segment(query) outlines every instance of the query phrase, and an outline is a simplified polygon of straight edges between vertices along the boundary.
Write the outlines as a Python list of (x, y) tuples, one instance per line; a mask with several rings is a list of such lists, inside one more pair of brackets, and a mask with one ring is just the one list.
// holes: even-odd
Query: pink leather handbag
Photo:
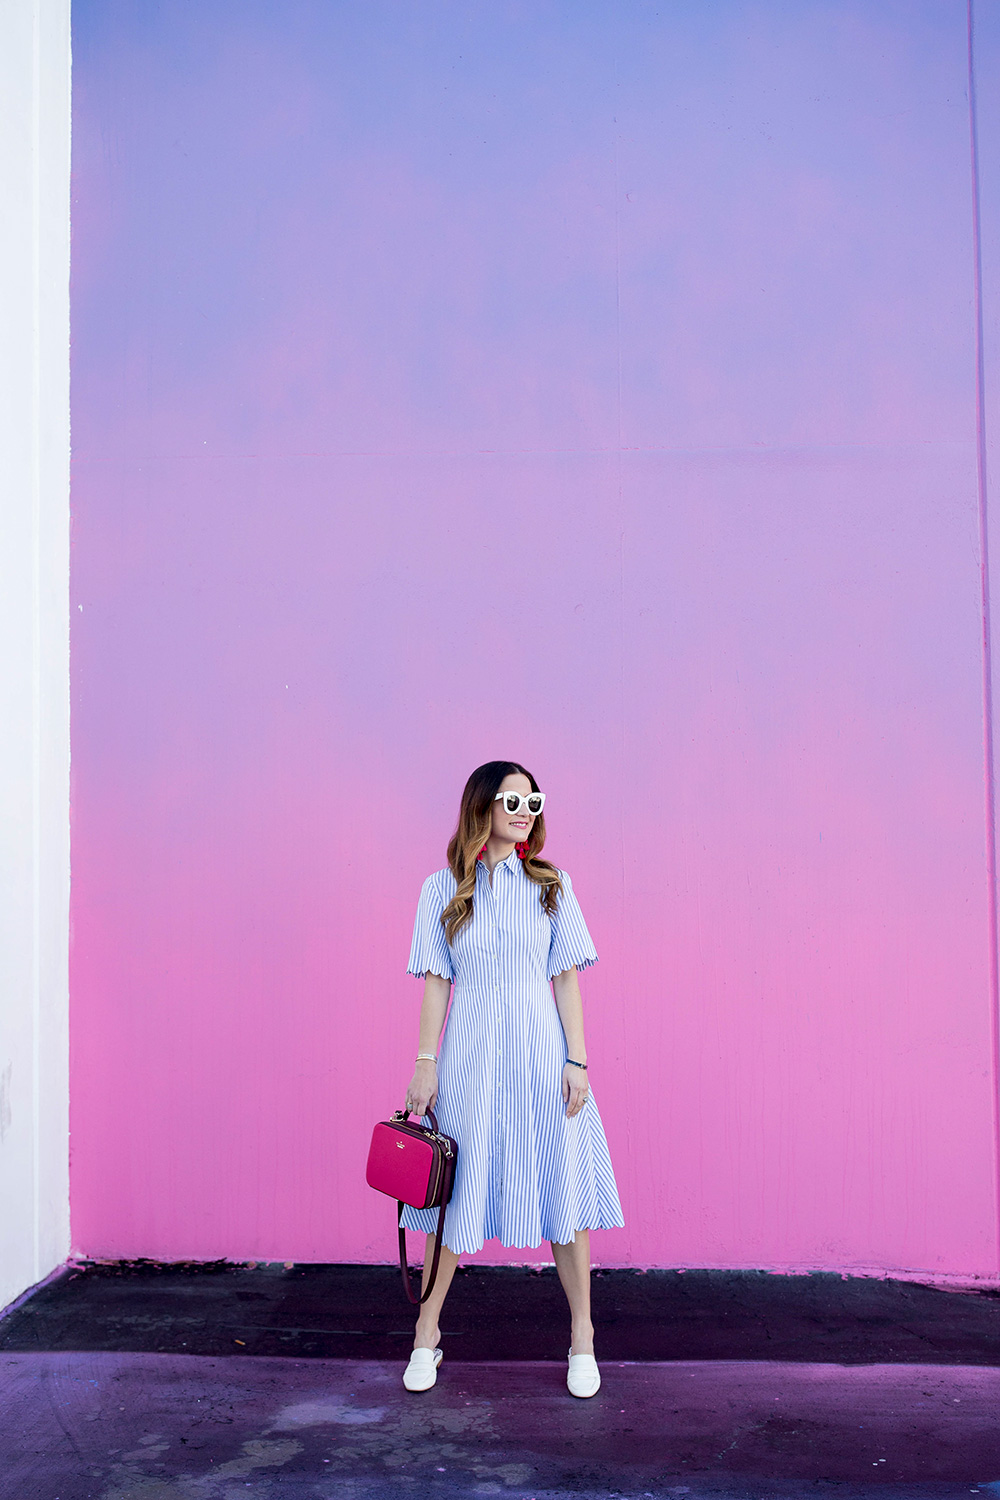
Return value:
[(425, 1302), (432, 1292), (438, 1269), (447, 1203), (451, 1197), (458, 1154), (457, 1142), (439, 1132), (435, 1114), (428, 1110), (431, 1127), (409, 1122), (409, 1111), (399, 1109), (389, 1120), (375, 1124), (368, 1157), (366, 1177), (369, 1186), (396, 1199), (400, 1215), (405, 1204), (420, 1208), (439, 1207), (435, 1247), (427, 1290), (418, 1298), (413, 1292), (407, 1267), (405, 1229), (399, 1225), (400, 1268), (407, 1297), (415, 1305)]

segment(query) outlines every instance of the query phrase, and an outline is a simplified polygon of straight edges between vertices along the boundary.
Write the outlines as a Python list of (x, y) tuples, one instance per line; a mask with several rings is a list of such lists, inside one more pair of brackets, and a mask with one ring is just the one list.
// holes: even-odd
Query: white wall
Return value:
[(69, 655), (68, 651), (70, 0), (0, 0), (0, 454), (0, 911), (0, 1308), (65, 1260), (69, 1248), (68, 1142)]

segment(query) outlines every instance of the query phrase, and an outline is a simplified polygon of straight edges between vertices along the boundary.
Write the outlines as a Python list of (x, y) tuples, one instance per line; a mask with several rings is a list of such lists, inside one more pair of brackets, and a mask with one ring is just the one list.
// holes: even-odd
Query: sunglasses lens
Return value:
[(542, 805), (542, 797), (538, 794), (528, 796), (527, 803), (529, 812), (533, 815), (537, 815), (541, 811)]
[(516, 793), (506, 793), (504, 800), (504, 806), (506, 811), (510, 814), (516, 813), (520, 804), (520, 796)]

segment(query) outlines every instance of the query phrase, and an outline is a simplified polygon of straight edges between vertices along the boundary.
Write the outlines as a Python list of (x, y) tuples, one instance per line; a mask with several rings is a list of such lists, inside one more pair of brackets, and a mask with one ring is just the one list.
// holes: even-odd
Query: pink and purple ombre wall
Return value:
[[(985, 761), (974, 235), (966, 10), (951, 0), (762, 0), (757, 4), (462, 3), (79, 0), (75, 7), (72, 1214), (75, 1250), (91, 1256), (379, 1261), (395, 1254), (391, 1206), (363, 1185), (370, 1125), (401, 1102), (415, 1048), (420, 986), (403, 975), (420, 881), (442, 863), (465, 775), (484, 759), (512, 756), (531, 766), (548, 795), (549, 855), (571, 872), (603, 961), (583, 979), (592, 1071), (620, 1181), (628, 1227), (593, 1237), (603, 1265), (834, 1268), (959, 1279), (998, 1277), (995, 1027)], [(1000, 18), (986, 6), (977, 22), (984, 244), (1000, 222)], [(986, 330), (994, 326), (1000, 275), (985, 250)], [(492, 1245), (481, 1259), (543, 1259)]]

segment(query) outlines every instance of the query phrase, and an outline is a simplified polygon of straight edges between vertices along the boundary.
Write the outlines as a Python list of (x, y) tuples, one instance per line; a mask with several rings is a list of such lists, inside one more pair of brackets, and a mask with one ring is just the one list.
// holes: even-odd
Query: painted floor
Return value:
[(411, 1396), (401, 1386), (402, 1362), (134, 1353), (48, 1351), (0, 1354), (0, 1497), (4, 1500), (359, 1500), (501, 1496), (527, 1500), (687, 1497), (692, 1500), (779, 1500), (812, 1496), (843, 1500), (939, 1500), (1000, 1492), (1000, 1369), (976, 1365), (782, 1363), (770, 1361), (651, 1361), (629, 1364), (602, 1362), (604, 1385), (593, 1401), (575, 1401), (564, 1389), (564, 1367), (552, 1361), (459, 1362), (447, 1357), (435, 1389)]

